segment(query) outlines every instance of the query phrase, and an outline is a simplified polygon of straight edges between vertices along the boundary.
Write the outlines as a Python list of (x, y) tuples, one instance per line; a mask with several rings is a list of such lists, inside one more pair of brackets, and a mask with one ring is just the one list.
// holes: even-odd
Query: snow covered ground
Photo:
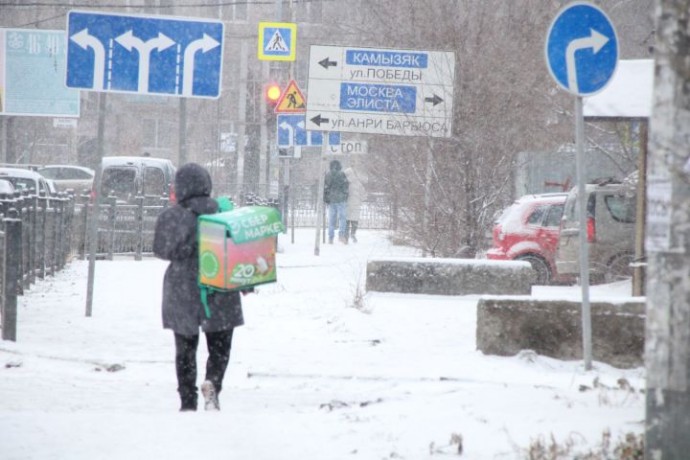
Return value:
[[(0, 459), (242, 459), (258, 460), (421, 459), (457, 457), (457, 440), (462, 438), (463, 459), (520, 459), (534, 440), (572, 442), (577, 450), (596, 448), (607, 428), (615, 441), (627, 433), (644, 431), (644, 369), (620, 370), (596, 361), (592, 371), (585, 371), (581, 361), (563, 362), (525, 351), (514, 357), (484, 356), (475, 346), (476, 296), (455, 297), (364, 292), (367, 258), (416, 255), (416, 250), (391, 245), (383, 232), (361, 231), (359, 244), (321, 246), (321, 256), (314, 256), (314, 229), (297, 230), (292, 244), (290, 233), (280, 236), (278, 283), (259, 287), (258, 293), (243, 297), (246, 325), (236, 330), (231, 361), (221, 399), (222, 412), (178, 413), (172, 332), (161, 329), (160, 304), (162, 278), (166, 263), (155, 259), (97, 261), (93, 317), (85, 317), (87, 262), (74, 260), (66, 270), (31, 287), (19, 301), (17, 342), (0, 341)], [(627, 297), (631, 286), (627, 284), (592, 288), (592, 300), (603, 294)], [(579, 287), (535, 288), (534, 295), (577, 296)], [(206, 357), (203, 338), (198, 355), (201, 370)]]

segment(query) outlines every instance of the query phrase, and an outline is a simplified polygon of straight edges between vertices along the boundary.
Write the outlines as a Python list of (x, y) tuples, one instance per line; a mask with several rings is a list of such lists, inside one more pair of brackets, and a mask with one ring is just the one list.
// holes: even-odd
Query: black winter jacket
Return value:
[(244, 323), (240, 294), (236, 292), (210, 292), (208, 296), (208, 305), (212, 315), (207, 319), (201, 299), (198, 284), (198, 250), (197, 219), (199, 215), (218, 212), (218, 204), (210, 195), (212, 186), (210, 176), (204, 168), (196, 164), (190, 163), (180, 167), (175, 176), (175, 189), (178, 203), (167, 209), (158, 217), (155, 228), (153, 251), (156, 256), (170, 262), (164, 277), (162, 309), (163, 327), (183, 335), (198, 335), (200, 326), (203, 332), (212, 332), (231, 329)]
[(349, 183), (347, 178), (342, 169), (341, 163), (337, 160), (333, 160), (330, 162), (329, 171), (325, 177), (324, 190), (324, 201), (326, 204), (335, 203), (347, 202), (349, 191)]

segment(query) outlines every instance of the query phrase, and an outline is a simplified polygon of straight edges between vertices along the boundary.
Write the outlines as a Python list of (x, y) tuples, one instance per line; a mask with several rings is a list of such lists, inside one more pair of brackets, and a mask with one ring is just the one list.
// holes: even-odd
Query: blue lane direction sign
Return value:
[(222, 78), (223, 22), (198, 19), (192, 20), (161, 16), (143, 16), (70, 11), (67, 20), (68, 42), (66, 83), (67, 87), (98, 91), (105, 91), (207, 98), (219, 98)]
[(311, 130), (316, 130), (418, 136), (447, 137), (451, 135), (455, 57), (453, 52), (401, 50), (312, 45), (310, 49), (307, 114), (307, 127)]
[(577, 96), (590, 96), (602, 90), (611, 79), (616, 69), (619, 55), (617, 34), (609, 18), (601, 9), (587, 2), (577, 2), (568, 5), (561, 10), (552, 23), (547, 34), (545, 50), (547, 64), (552, 77), (564, 89)]
[[(309, 146), (319, 146), (323, 145), (324, 139), (324, 133), (320, 131), (305, 130), (306, 125), (304, 113), (300, 114), (279, 114), (277, 117), (277, 141), (278, 147)], [(328, 132), (327, 145), (340, 145), (340, 132)]]

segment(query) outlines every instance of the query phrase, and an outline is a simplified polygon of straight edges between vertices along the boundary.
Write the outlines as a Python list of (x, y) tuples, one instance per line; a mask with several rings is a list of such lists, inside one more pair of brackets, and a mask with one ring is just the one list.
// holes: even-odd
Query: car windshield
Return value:
[(105, 194), (113, 193), (117, 196), (122, 196), (136, 192), (135, 182), (136, 172), (134, 168), (108, 168), (103, 172), (102, 185), (102, 189)]
[(13, 185), (16, 190), (27, 190), (31, 189), (35, 191), (37, 188), (35, 180), (28, 178), (10, 177), (6, 177), (2, 179), (9, 181)]
[(41, 174), (41, 175), (48, 179), (58, 179), (59, 177), (59, 172), (58, 168), (44, 168), (37, 171)]
[(539, 225), (542, 221), (545, 213), (549, 206), (540, 206), (535, 209), (529, 216), (527, 220), (527, 224), (534, 225)]

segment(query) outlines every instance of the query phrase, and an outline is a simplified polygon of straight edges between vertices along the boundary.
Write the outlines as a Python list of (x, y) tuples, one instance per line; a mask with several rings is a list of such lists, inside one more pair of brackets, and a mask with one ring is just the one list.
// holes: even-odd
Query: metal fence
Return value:
[(0, 320), (2, 324), (2, 340), (16, 340), (16, 298), (39, 279), (52, 274), (66, 265), (72, 251), (73, 234), (71, 231), (74, 214), (74, 200), (64, 193), (56, 197), (41, 197), (29, 190), (18, 191), (13, 194), (0, 194), (0, 264), (1, 271)]
[[(166, 196), (156, 199), (138, 197), (134, 205), (117, 203), (114, 197), (110, 197), (98, 206), (98, 240), (96, 257), (103, 259), (111, 259), (116, 255), (134, 256), (135, 260), (152, 253), (153, 234), (158, 216), (169, 204)], [(317, 222), (317, 203), (314, 197), (289, 199), (286, 206), (274, 198), (264, 198), (252, 193), (245, 193), (239, 199), (238, 206), (260, 205), (277, 207), (284, 216), (284, 222), (287, 227), (315, 227)], [(373, 195), (363, 202), (358, 225), (359, 229), (389, 229), (393, 226), (392, 208), (386, 197)], [(85, 258), (89, 247), (87, 226), (89, 213), (93, 210), (87, 197), (78, 197), (75, 206), (75, 217), (72, 232), (75, 236), (74, 248), (79, 258)]]
[[(170, 205), (166, 197), (138, 197), (133, 204), (119, 204), (114, 197), (105, 198), (98, 206), (94, 206), (89, 195), (73, 195), (63, 193), (57, 196), (40, 197), (30, 190), (7, 195), (0, 194), (0, 291), (2, 338), (6, 340), (16, 340), (16, 299), (37, 280), (56, 273), (74, 257), (85, 259), (89, 248), (89, 215), (97, 209), (97, 259), (112, 259), (116, 255), (129, 255), (137, 259), (151, 253), (156, 219)], [(274, 198), (264, 198), (252, 193), (243, 194), (239, 199), (238, 206), (257, 205), (273, 206), (281, 210), (287, 227), (315, 227), (317, 222), (317, 199), (312, 188), (303, 188), (281, 202)], [(394, 221), (391, 202), (383, 195), (370, 195), (362, 204), (359, 225), (360, 229), (390, 229)]]
[[(315, 227), (317, 222), (317, 209), (318, 201), (321, 197), (317, 197), (316, 187), (304, 186), (293, 188), (287, 199), (288, 207), (281, 210), (285, 216), (286, 225), (297, 227)], [(394, 227), (394, 209), (387, 194), (370, 193), (362, 202), (358, 223), (358, 229), (390, 229)], [(321, 206), (324, 213), (325, 213), (325, 206)]]

